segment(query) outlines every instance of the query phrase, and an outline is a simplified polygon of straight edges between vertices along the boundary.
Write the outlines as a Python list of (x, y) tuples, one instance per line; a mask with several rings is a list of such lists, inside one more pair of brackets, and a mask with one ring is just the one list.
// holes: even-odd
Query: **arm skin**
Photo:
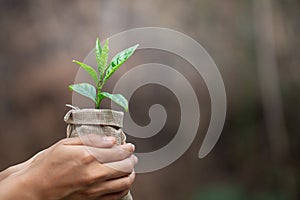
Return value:
[[(0, 173), (0, 200), (96, 200), (110, 200), (119, 199), (127, 194), (134, 180), (135, 176), (133, 169), (137, 162), (137, 158), (133, 155), (134, 147), (132, 144), (118, 145), (114, 145), (115, 141), (114, 138), (108, 137), (104, 138), (94, 135), (90, 135), (90, 142), (83, 145), (79, 138), (70, 138), (62, 140), (45, 150), (40, 152), (27, 161), (9, 168)], [(93, 150), (92, 156), (89, 152), (87, 146)], [(118, 170), (107, 166), (118, 166)], [(101, 163), (99, 162), (100, 157)]]
[(45, 151), (44, 149), (43, 151), (41, 151), (28, 160), (22, 163), (12, 166), (1, 172), (0, 173), (0, 182), (6, 178), (10, 175), (24, 168), (30, 164), (28, 163), (31, 163), (37, 155), (38, 155)]

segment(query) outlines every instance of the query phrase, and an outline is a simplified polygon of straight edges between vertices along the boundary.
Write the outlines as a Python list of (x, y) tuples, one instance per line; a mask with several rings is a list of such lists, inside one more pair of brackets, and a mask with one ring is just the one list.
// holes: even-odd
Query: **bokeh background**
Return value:
[[(67, 111), (65, 103), (71, 103), (71, 95), (66, 86), (73, 83), (78, 67), (71, 63), (72, 59), (83, 60), (93, 47), (96, 37), (105, 38), (122, 31), (137, 27), (156, 26), (174, 29), (190, 36), (204, 46), (216, 63), (223, 77), (227, 93), (228, 109), (225, 126), (220, 139), (212, 152), (203, 159), (198, 159), (197, 154), (207, 127), (210, 114), (210, 103), (205, 84), (197, 79), (190, 79), (200, 100), (201, 114), (200, 130), (194, 143), (182, 157), (170, 166), (155, 172), (138, 175), (132, 191), (136, 200), (164, 200), (168, 199), (181, 200), (242, 200), (247, 199), (262, 200), (293, 200), (299, 199), (300, 171), (299, 149), (300, 141), (299, 131), (300, 109), (300, 68), (299, 41), (300, 27), (300, 0), (226, 0), (222, 1), (200, 0), (150, 0), (88, 0), (41, 1), (35, 0), (0, 0), (0, 170), (4, 169), (27, 159), (39, 151), (51, 145), (65, 136), (65, 125), (62, 118)], [(145, 86), (136, 92), (130, 103), (130, 108), (138, 123), (147, 124), (148, 117), (146, 108), (160, 99), (162, 104), (166, 104), (166, 109), (176, 113), (178, 104), (170, 92), (166, 88)], [(170, 140), (179, 123), (177, 115), (170, 115), (167, 128), (163, 129), (159, 137), (144, 141), (128, 137), (129, 141), (136, 143), (138, 152), (158, 148)], [(151, 60), (157, 56), (162, 56), (162, 52), (144, 52), (136, 52), (142, 58)]]

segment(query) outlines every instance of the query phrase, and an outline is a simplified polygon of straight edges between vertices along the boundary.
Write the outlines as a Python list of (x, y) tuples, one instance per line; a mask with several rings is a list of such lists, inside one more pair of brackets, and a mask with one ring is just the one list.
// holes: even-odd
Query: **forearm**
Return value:
[(9, 174), (9, 169), (7, 169), (1, 172), (0, 173), (0, 182), (6, 178), (8, 175), (9, 177), (10, 172)]
[(38, 198), (35, 193), (35, 192), (31, 186), (26, 183), (26, 179), (25, 181), (22, 176), (16, 175), (13, 174), (8, 176), (4, 179), (0, 181), (0, 200), (38, 200)]
[(10, 167), (1, 172), (0, 173), (0, 181), (4, 180), (4, 179), (13, 174), (24, 168), (29, 165), (30, 162), (38, 155), (44, 152), (46, 150), (44, 150), (38, 153), (34, 156), (28, 160), (24, 162), (18, 164)]
[(13, 167), (10, 167), (5, 170), (1, 172), (0, 173), (0, 181), (2, 181), (6, 178), (18, 170), (17, 169), (14, 165)]
[(27, 161), (16, 165), (10, 167), (1, 172), (0, 173), (0, 181), (2, 181), (9, 176), (15, 173), (26, 166), (31, 159)]

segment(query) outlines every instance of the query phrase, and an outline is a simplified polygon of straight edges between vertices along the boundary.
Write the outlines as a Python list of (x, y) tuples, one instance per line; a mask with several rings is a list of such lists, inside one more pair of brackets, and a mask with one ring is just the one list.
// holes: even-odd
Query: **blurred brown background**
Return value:
[[(222, 135), (215, 148), (206, 158), (199, 160), (197, 155), (209, 117), (209, 100), (207, 94), (203, 94), (203, 100), (200, 106), (204, 106), (203, 123), (195, 142), (181, 158), (170, 166), (156, 172), (138, 175), (136, 182), (132, 190), (135, 199), (150, 200), (180, 199), (189, 200), (235, 200), (248, 199), (263, 200), (299, 199), (300, 165), (299, 161), (300, 79), (299, 35), (300, 31), (300, 0), (266, 0), (262, 1), (236, 0), (215, 1), (207, 0), (190, 0), (186, 1), (172, 0), (124, 0), (82, 1), (78, 0), (50, 1), (24, 0), (0, 0), (0, 7), (0, 129), (0, 170), (25, 160), (37, 152), (49, 146), (65, 136), (65, 125), (62, 119), (67, 110), (65, 103), (71, 103), (71, 94), (67, 89), (68, 84), (73, 83), (78, 67), (71, 63), (72, 59), (83, 60), (93, 47), (96, 37), (105, 38), (122, 31), (136, 27), (157, 26), (174, 29), (190, 36), (203, 45), (215, 61), (223, 77), (227, 93), (228, 107), (226, 122)], [(165, 137), (171, 139), (167, 132), (177, 127), (176, 123), (171, 124), (170, 129), (165, 130)], [(138, 150), (142, 148), (142, 142), (132, 139), (137, 145)], [(133, 108), (132, 113), (136, 112), (143, 120), (143, 115)], [(150, 93), (140, 92), (136, 98)], [(175, 101), (170, 101), (168, 106), (177, 105)]]

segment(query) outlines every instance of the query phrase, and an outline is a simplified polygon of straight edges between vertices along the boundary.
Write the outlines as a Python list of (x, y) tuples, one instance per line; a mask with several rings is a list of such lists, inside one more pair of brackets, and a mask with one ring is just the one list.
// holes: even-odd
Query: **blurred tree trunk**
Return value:
[(272, 0), (254, 0), (254, 20), (257, 44), (256, 45), (257, 59), (258, 71), (260, 79), (261, 94), (265, 118), (266, 127), (268, 136), (272, 159), (272, 163), (276, 164), (275, 168), (279, 173), (276, 174), (276, 181), (280, 190), (281, 191), (285, 191), (286, 197), (284, 198), (293, 199), (297, 199), (297, 182), (295, 178), (295, 171), (292, 170), (289, 161), (290, 157), (288, 135), (286, 130), (280, 91), (280, 86), (276, 56), (274, 30), (273, 13)]
[(268, 137), (272, 156), (276, 160), (280, 160), (288, 155), (288, 139), (283, 114), (282, 103), (280, 91), (280, 86), (277, 67), (275, 47), (274, 40), (272, 8), (272, 0), (256, 0), (254, 3), (254, 19), (256, 35), (256, 39), (257, 43), (256, 45), (257, 59), (258, 71), (260, 79), (260, 83), (262, 100)]

